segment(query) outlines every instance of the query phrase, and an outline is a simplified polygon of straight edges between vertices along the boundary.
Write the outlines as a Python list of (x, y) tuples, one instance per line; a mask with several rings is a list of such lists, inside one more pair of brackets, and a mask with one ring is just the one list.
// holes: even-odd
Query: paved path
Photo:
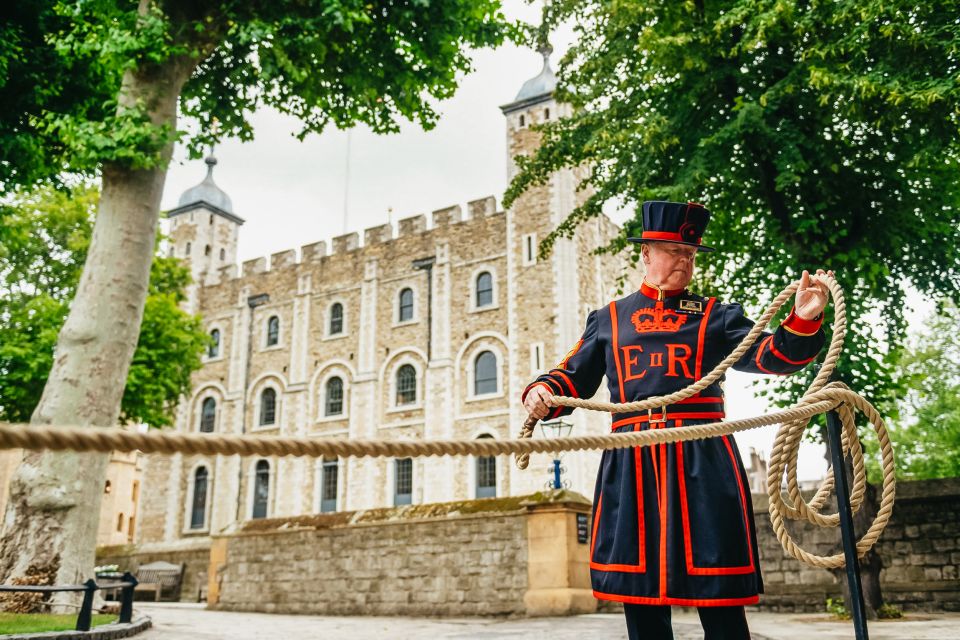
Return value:
[[(302, 616), (210, 611), (193, 604), (159, 604), (138, 602), (136, 609), (152, 617), (154, 628), (136, 637), (142, 640), (286, 640), (324, 638), (353, 640), (392, 639), (458, 639), (547, 638), (551, 640), (626, 639), (622, 616), (618, 614), (595, 614), (561, 618), (503, 619), (477, 618), (331, 617), (307, 615)], [(834, 640), (854, 638), (851, 623), (830, 621), (823, 615), (760, 614), (751, 612), (748, 616), (755, 640)], [(876, 622), (869, 627), (871, 640), (960, 640), (960, 614), (917, 614), (904, 620)], [(703, 636), (695, 612), (674, 611), (675, 640), (702, 640)]]

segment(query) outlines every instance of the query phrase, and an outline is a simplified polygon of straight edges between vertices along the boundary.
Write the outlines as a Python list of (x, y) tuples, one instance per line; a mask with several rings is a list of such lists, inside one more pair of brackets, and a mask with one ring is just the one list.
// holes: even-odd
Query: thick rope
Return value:
[[(842, 290), (831, 277), (827, 281), (835, 303), (833, 334), (824, 364), (810, 388), (795, 406), (762, 416), (669, 429), (533, 440), (531, 436), (537, 420), (528, 418), (518, 440), (472, 439), (468, 440), (398, 441), (182, 433), (162, 431), (139, 433), (114, 428), (0, 423), (0, 449), (58, 450), (218, 455), (396, 457), (459, 455), (486, 456), (516, 454), (519, 467), (526, 468), (530, 453), (625, 448), (717, 437), (772, 424), (781, 424), (769, 461), (768, 484), (771, 523), (784, 549), (801, 561), (816, 567), (835, 568), (844, 566), (843, 554), (821, 557), (799, 548), (786, 530), (783, 520), (805, 518), (820, 526), (838, 526), (838, 516), (819, 513), (834, 483), (830, 473), (811, 502), (802, 501), (796, 477), (796, 459), (801, 435), (810, 417), (836, 408), (843, 425), (843, 450), (853, 458), (854, 478), (851, 501), (854, 511), (861, 506), (866, 483), (862, 454), (854, 420), (854, 408), (867, 416), (876, 431), (880, 444), (884, 478), (880, 509), (875, 519), (857, 546), (860, 556), (872, 547), (891, 517), (895, 490), (893, 451), (882, 419), (873, 406), (858, 394), (839, 383), (827, 383), (841, 351), (846, 323), (845, 307)], [(779, 295), (735, 350), (707, 376), (681, 391), (669, 395), (620, 404), (554, 396), (549, 401), (555, 405), (619, 413), (658, 408), (692, 396), (713, 383), (753, 345), (778, 309), (797, 289), (795, 282)], [(780, 487), (785, 472), (790, 505), (785, 502)]]

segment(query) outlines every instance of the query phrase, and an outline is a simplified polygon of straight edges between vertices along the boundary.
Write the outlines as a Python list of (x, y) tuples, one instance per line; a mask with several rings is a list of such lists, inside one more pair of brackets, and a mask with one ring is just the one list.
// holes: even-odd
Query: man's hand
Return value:
[(829, 290), (825, 280), (825, 276), (833, 277), (833, 272), (818, 269), (816, 275), (811, 275), (807, 270), (803, 271), (798, 288), (795, 295), (795, 313), (804, 320), (811, 320), (817, 317), (824, 309), (829, 298)]
[(551, 403), (549, 399), (554, 395), (542, 385), (539, 384), (530, 389), (525, 398), (523, 403), (525, 408), (529, 414), (538, 419), (542, 419), (547, 416), (555, 405)]

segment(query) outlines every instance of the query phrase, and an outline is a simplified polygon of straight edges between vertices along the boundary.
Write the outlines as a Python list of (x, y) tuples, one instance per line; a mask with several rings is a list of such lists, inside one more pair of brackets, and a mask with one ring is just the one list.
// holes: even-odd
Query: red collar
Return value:
[(648, 284), (646, 280), (641, 283), (640, 292), (650, 298), (657, 300), (661, 300), (665, 298), (680, 295), (686, 289), (668, 290), (664, 290), (654, 285)]

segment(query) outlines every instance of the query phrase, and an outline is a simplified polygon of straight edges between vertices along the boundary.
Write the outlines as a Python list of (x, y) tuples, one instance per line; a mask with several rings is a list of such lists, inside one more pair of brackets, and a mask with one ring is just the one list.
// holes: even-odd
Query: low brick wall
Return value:
[[(960, 478), (898, 483), (893, 517), (876, 545), (884, 567), (881, 573), (881, 586), (885, 601), (908, 611), (960, 611), (960, 582), (957, 578), (960, 564)], [(785, 554), (769, 523), (766, 495), (753, 495), (758, 531), (758, 541), (766, 592), (757, 608), (770, 611), (801, 612), (823, 611), (826, 598), (842, 596), (840, 584), (831, 572), (806, 566)], [(805, 523), (791, 522), (787, 524), (803, 548), (819, 554), (840, 553), (839, 529), (815, 529)]]
[(576, 514), (589, 514), (590, 503), (576, 494), (560, 492), (553, 494), (428, 505), (250, 522), (243, 531), (214, 539), (211, 554), (210, 607), (228, 610), (351, 615), (539, 615), (594, 611), (596, 605), (589, 588), (586, 543), (577, 541)]
[[(205, 592), (209, 580), (207, 573), (210, 556), (210, 540), (206, 538), (171, 545), (144, 545), (138, 548), (131, 545), (97, 547), (96, 562), (97, 566), (117, 564), (120, 571), (129, 571), (135, 574), (139, 566), (157, 561), (164, 561), (177, 564), (185, 562), (185, 569), (182, 581), (179, 600), (183, 602), (198, 602), (201, 589)], [(138, 593), (137, 598), (143, 597)]]

